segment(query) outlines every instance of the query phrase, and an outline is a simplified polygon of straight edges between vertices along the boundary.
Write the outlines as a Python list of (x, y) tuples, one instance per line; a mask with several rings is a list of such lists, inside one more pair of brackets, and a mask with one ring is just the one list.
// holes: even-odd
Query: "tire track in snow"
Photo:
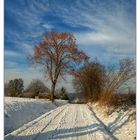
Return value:
[[(51, 113), (49, 116), (47, 116), (41, 120), (36, 124), (33, 126), (32, 126), (31, 130), (28, 129), (26, 133), (26, 135), (30, 135), (35, 134), (37, 135), (35, 136), (31, 139), (36, 139), (36, 136), (37, 138), (39, 134), (40, 136), (40, 132), (41, 134), (43, 130), (48, 126), (49, 126), (53, 119), (55, 119), (55, 117), (56, 117), (62, 113), (62, 111), (66, 110), (64, 109), (66, 108), (63, 109), (59, 112), (55, 111), (57, 112), (53, 112), (54, 117), (53, 118)], [(44, 123), (45, 121), (45, 125)]]
[[(85, 126), (88, 126), (86, 127), (87, 135), (86, 133), (87, 140), (93, 140), (93, 138), (89, 133), (90, 129), (88, 127), (89, 122), (87, 120), (87, 111), (83, 111), (86, 110), (82, 108), (82, 115), (81, 115), (84, 121)], [(85, 109), (85, 106), (84, 107)]]
[(44, 114), (40, 119), (40, 117), (36, 120), (32, 122), (27, 125), (29, 127), (22, 127), (21, 129), (17, 130), (12, 133), (13, 137), (5, 138), (5, 140), (47, 140), (51, 139), (64, 140), (104, 140), (106, 139), (117, 140), (109, 131), (108, 129), (96, 115), (87, 105), (79, 104), (72, 104), (70, 105), (65, 105), (58, 108), (54, 111), (49, 112), (51, 113)]
[(47, 113), (38, 118), (33, 121), (26, 124), (22, 127), (5, 136), (5, 140), (13, 140), (11, 139), (15, 140), (15, 135), (17, 138), (18, 136), (20, 140), (24, 139), (24, 140), (26, 139), (22, 136), (27, 136), (29, 140), (30, 139), (34, 139), (40, 132), (44, 127), (44, 125), (47, 126), (45, 125), (50, 125), (48, 124), (63, 111), (68, 105), (63, 105), (65, 106), (59, 107), (58, 108)]
[[(84, 109), (85, 105), (83, 106), (84, 105), (80, 106), (79, 110), (80, 110), (81, 121), (84, 127), (85, 126), (86, 127), (87, 125), (86, 118), (85, 120), (84, 113)], [(90, 138), (88, 133), (88, 129), (86, 128), (84, 130), (81, 131), (87, 134), (83, 136), (79, 136), (78, 139), (79, 140), (91, 140), (88, 138)]]
[(75, 108), (73, 108), (73, 105), (70, 105), (68, 109), (68, 110), (67, 114), (62, 122), (60, 127), (59, 128), (58, 132), (55, 136), (54, 138), (57, 139), (69, 140), (73, 139), (72, 136), (72, 134), (73, 136), (75, 131), (74, 130), (75, 121), (77, 114), (75, 111)]
[(58, 137), (57, 136), (61, 133), (60, 129), (61, 131), (66, 123), (66, 117), (69, 111), (69, 108), (67, 108), (67, 110), (59, 123), (59, 125), (57, 127), (56, 132), (53, 137), (54, 139)]
[(61, 125), (61, 121), (62, 123), (66, 115), (67, 110), (68, 112), (68, 107), (66, 108), (61, 112), (53, 119), (51, 120), (53, 121), (50, 121), (49, 125), (48, 125), (42, 129), (42, 131), (40, 133), (34, 140), (40, 139), (41, 140), (54, 139), (54, 137), (58, 130), (60, 125)]

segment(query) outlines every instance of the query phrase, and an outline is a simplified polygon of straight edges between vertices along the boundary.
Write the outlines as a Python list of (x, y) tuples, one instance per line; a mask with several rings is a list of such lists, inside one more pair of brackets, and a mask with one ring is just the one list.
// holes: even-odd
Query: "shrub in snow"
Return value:
[(32, 80), (32, 81), (29, 85), (26, 90), (26, 92), (29, 92), (33, 94), (32, 96), (35, 98), (35, 96), (38, 96), (40, 94), (38, 93), (49, 92), (49, 90), (44, 84), (42, 81), (37, 79), (38, 80)]
[(5, 84), (5, 95), (7, 96), (16, 97), (21, 95), (19, 94), (22, 94), (24, 88), (23, 81), (22, 79), (13, 79), (15, 80), (10, 80), (8, 84)]

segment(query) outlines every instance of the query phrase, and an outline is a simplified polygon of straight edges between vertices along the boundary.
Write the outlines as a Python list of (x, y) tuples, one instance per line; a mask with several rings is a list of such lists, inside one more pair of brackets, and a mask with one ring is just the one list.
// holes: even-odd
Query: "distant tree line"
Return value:
[[(37, 98), (47, 99), (51, 99), (51, 96), (49, 88), (46, 87), (46, 86), (41, 80), (37, 79), (32, 80), (26, 89), (24, 89), (24, 83), (22, 79), (21, 78), (19, 79), (15, 79), (11, 80), (7, 83), (5, 83), (4, 88), (4, 95), (6, 96), (13, 97), (17, 97), (32, 98), (39, 97)], [(68, 97), (66, 89), (63, 87), (57, 90), (59, 91), (55, 96), (55, 98), (59, 99), (68, 100)]]

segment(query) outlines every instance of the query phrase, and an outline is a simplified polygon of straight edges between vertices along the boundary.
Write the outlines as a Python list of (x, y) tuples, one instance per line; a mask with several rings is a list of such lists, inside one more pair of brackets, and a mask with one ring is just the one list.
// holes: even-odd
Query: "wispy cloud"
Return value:
[[(135, 0), (99, 0), (101, 1), (93, 0), (66, 0), (68, 1), (60, 0), (29, 0), (31, 1), (23, 0), (22, 1), (16, 0), (13, 1), (9, 0), (5, 0), (5, 60), (5, 65), (6, 77), (7, 79), (21, 75), (29, 81), (35, 77), (40, 77), (40, 72), (35, 73), (31, 70), (28, 69), (28, 63), (26, 59), (27, 55), (32, 52), (34, 46), (39, 43), (42, 38), (44, 32), (51, 31), (64, 31), (73, 32), (77, 40), (80, 49), (84, 50), (92, 59), (98, 57), (104, 64), (111, 63), (116, 63), (120, 59), (126, 57), (130, 57), (135, 58), (136, 34), (135, 17)], [(71, 89), (70, 83), (66, 86)], [(63, 81), (61, 85), (66, 84)], [(70, 80), (71, 78), (67, 78)]]
[[(68, 2), (68, 4), (63, 2), (54, 0), (50, 1), (41, 0), (41, 2), (36, 1), (32, 1), (28, 2), (25, 1), (22, 3), (26, 5), (21, 9), (16, 6), (17, 10), (11, 8), (10, 11), (11, 15), (17, 20), (17, 24), (21, 26), (25, 30), (20, 33), (24, 41), (28, 41), (32, 36), (34, 40), (38, 40), (42, 35), (44, 31), (51, 31), (52, 29), (57, 30), (59, 27), (59, 25), (54, 26), (54, 21), (46, 21), (49, 20), (42, 17), (49, 12), (52, 16), (58, 16), (62, 21), (70, 26), (77, 27), (81, 26), (89, 28), (90, 30), (82, 32), (74, 31), (79, 45), (84, 45), (84, 47), (98, 45), (105, 45), (107, 50), (110, 50), (110, 46), (112, 47), (112, 51), (117, 50), (119, 54), (121, 52), (130, 54), (130, 52), (134, 54), (135, 52), (135, 38), (136, 40), (135, 31), (135, 1), (130, 0), (128, 1), (114, 1), (116, 0), (111, 1), (109, 0), (104, 2), (104, 1), (99, 2), (94, 0), (90, 1), (90, 0), (85, 1), (81, 0)], [(18, 40), (21, 38), (17, 32), (10, 31), (12, 37), (13, 35), (15, 39)], [(61, 21), (57, 21), (58, 23)]]
[(10, 50), (5, 50), (4, 52), (5, 58), (8, 57), (21, 57), (21, 54), (18, 52)]
[[(90, 31), (84, 32), (75, 32), (78, 42), (79, 45), (83, 45), (85, 47), (91, 46), (93, 47), (96, 45), (103, 45), (108, 52), (111, 53), (115, 52), (127, 54), (125, 55), (135, 54), (136, 39), (135, 24), (135, 1), (114, 1), (116, 0), (110, 1), (105, 1), (99, 2), (92, 0), (93, 1), (87, 0), (86, 2), (81, 0), (74, 2), (74, 6), (68, 8), (64, 6), (56, 8), (61, 14), (59, 16), (63, 17), (63, 20), (67, 23), (74, 26), (84, 26), (90, 28)], [(90, 52), (90, 47), (89, 50)]]

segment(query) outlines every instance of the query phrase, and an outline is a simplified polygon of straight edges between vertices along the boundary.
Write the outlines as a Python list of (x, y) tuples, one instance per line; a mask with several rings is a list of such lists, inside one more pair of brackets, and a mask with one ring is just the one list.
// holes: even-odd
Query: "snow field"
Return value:
[(5, 134), (7, 134), (20, 127), (28, 122), (29, 122), (37, 118), (43, 114), (50, 111), (55, 109), (59, 106), (63, 105), (67, 103), (67, 101), (58, 101), (60, 100), (55, 101), (55, 104), (50, 101), (42, 99), (37, 99), (23, 98), (19, 98), (5, 97), (4, 112), (4, 124)]
[[(23, 124), (21, 127), (6, 135), (5, 136), (5, 140), (46, 140), (50, 139), (59, 140), (127, 140), (132, 140), (136, 139), (136, 129), (135, 131), (136, 123), (136, 117), (135, 119), (136, 108), (132, 107), (124, 110), (122, 108), (115, 110), (112, 114), (108, 115), (106, 114), (107, 108), (105, 107), (101, 107), (96, 104), (92, 104), (88, 105), (84, 104), (67, 104), (67, 102), (61, 101), (56, 100), (54, 104), (51, 102), (44, 100), (33, 100), (35, 99), (30, 100), (20, 99), (8, 99), (7, 103), (8, 105), (4, 113), (15, 121), (16, 121), (16, 118), (12, 116), (11, 110), (16, 114), (20, 109), (22, 115), (24, 109), (24, 104), (26, 104), (25, 106), (29, 106), (26, 109), (30, 107), (30, 103), (31, 101), (35, 108), (38, 101), (40, 105), (45, 103), (47, 106), (43, 105), (39, 107), (45, 106), (45, 110), (41, 109), (44, 113), (39, 115), (39, 117)], [(31, 110), (30, 109), (30, 114), (33, 114)], [(61, 104), (63, 106), (56, 107)], [(51, 108), (49, 112), (49, 110), (47, 107)], [(24, 118), (27, 117), (23, 114)], [(17, 100), (17, 102), (13, 101)], [(17, 103), (17, 105), (14, 104)], [(23, 102), (23, 107), (22, 105)]]

